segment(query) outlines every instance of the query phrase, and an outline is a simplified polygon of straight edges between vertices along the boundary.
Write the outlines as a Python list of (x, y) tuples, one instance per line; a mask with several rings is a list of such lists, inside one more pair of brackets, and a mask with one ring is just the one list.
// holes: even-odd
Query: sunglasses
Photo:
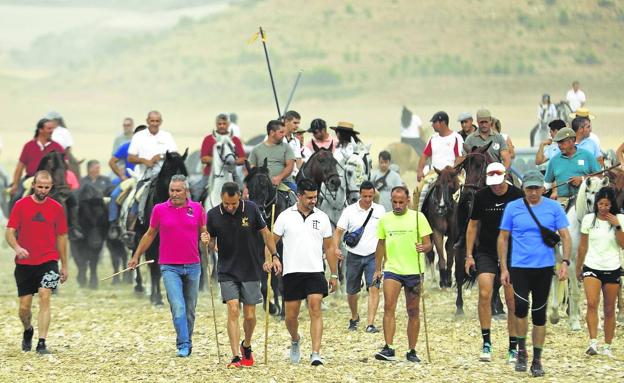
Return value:
[(491, 171), (486, 173), (487, 176), (495, 176), (505, 175), (506, 173), (505, 171), (495, 170), (496, 171)]

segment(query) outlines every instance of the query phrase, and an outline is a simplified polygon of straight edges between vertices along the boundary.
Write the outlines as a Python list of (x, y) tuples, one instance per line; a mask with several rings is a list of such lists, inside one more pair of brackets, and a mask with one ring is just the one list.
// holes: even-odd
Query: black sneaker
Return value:
[(517, 358), (515, 366), (515, 371), (520, 372), (526, 372), (527, 370), (527, 360), (528, 356), (526, 350), (519, 350), (517, 356)]
[(352, 331), (356, 331), (360, 320), (360, 318), (358, 315), (357, 319), (354, 320), (350, 319), (349, 321), (349, 325), (348, 330)]
[(366, 333), (378, 333), (380, 332), (378, 328), (377, 328), (373, 325), (368, 325), (365, 330)]
[(36, 350), (37, 354), (42, 355), (44, 355), (51, 354), (51, 353), (47, 348), (45, 343), (38, 343), (36, 347)]
[(32, 350), (32, 340), (34, 332), (34, 331), (33, 327), (30, 327), (30, 329), (24, 331), (23, 334), (22, 347), (22, 351), (27, 352)]
[(530, 369), (531, 373), (533, 377), (541, 377), (545, 375), (545, 371), (543, 369), (541, 364), (541, 360), (535, 360), (535, 358), (532, 362)]
[(395, 350), (391, 348), (387, 345), (385, 345), (381, 350), (381, 351), (375, 354), (375, 359), (383, 361), (394, 361), (396, 360), (395, 355)]
[(407, 354), (406, 352), (406, 357), (407, 361), (415, 363), (420, 363), (421, 360), (420, 359), (417, 355), (415, 350), (413, 349), (411, 349)]

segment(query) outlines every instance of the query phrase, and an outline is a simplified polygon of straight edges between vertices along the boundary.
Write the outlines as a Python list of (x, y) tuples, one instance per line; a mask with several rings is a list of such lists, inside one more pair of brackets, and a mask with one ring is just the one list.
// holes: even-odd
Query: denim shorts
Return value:
[(347, 281), (346, 290), (347, 294), (352, 295), (357, 294), (361, 289), (362, 274), (364, 274), (365, 281), (367, 289), (374, 285), (379, 288), (379, 285), (374, 284), (373, 277), (375, 270), (375, 253), (365, 256), (355, 254), (348, 252), (346, 260), (346, 277)]

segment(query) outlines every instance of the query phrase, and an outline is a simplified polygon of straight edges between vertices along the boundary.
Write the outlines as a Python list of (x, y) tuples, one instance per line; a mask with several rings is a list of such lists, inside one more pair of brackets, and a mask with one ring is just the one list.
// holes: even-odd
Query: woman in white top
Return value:
[(594, 213), (584, 215), (581, 226), (581, 235), (576, 268), (577, 278), (583, 282), (587, 300), (587, 309), (586, 320), (590, 337), (590, 345), (586, 352), (589, 356), (597, 354), (598, 309), (600, 301), (600, 292), (603, 291), (604, 301), (604, 321), (605, 343), (603, 347), (603, 354), (611, 356), (610, 346), (615, 333), (615, 305), (620, 285), (621, 264), (620, 259), (620, 252), (624, 245), (624, 233), (622, 229), (624, 222), (624, 215), (618, 213), (615, 190), (610, 187), (602, 187), (595, 196)]
[(541, 103), (538, 107), (537, 117), (539, 122), (544, 126), (553, 120), (558, 118), (557, 111), (555, 105), (551, 103), (550, 94), (543, 94)]

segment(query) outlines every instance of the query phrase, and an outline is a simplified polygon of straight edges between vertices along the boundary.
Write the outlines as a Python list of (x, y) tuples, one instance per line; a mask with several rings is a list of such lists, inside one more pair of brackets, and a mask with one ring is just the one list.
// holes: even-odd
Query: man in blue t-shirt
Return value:
[[(544, 243), (538, 223), (549, 230), (558, 231), (563, 244), (563, 260), (558, 272), (559, 280), (566, 280), (571, 250), (571, 238), (567, 229), (569, 225), (566, 215), (558, 202), (542, 197), (544, 190), (544, 178), (538, 170), (531, 170), (523, 176), (523, 188), (526, 197), (508, 203), (503, 213), (497, 245), (501, 271), (501, 283), (506, 286), (513, 284), (516, 322), (515, 323), (518, 345), (518, 353), (515, 367), (515, 371), (527, 371), (527, 362), (526, 337), (528, 326), (529, 293), (531, 296), (531, 307), (533, 328), (532, 333), (534, 355), (531, 367), (532, 376), (544, 376), (541, 361), (541, 354), (545, 339), (546, 307), (555, 263), (554, 248), (548, 246)], [(507, 258), (510, 235), (512, 240), (511, 265), (508, 269)], [(531, 216), (530, 210), (534, 213), (535, 218)]]
[(575, 144), (576, 133), (570, 128), (563, 128), (558, 131), (554, 139), (560, 149), (560, 153), (553, 157), (548, 164), (545, 176), (545, 181), (551, 183), (555, 183), (552, 189), (551, 199), (555, 199), (568, 198), (576, 195), (579, 186), (583, 181), (583, 176), (600, 171), (600, 166), (594, 156), (589, 152), (583, 149), (578, 148)]

